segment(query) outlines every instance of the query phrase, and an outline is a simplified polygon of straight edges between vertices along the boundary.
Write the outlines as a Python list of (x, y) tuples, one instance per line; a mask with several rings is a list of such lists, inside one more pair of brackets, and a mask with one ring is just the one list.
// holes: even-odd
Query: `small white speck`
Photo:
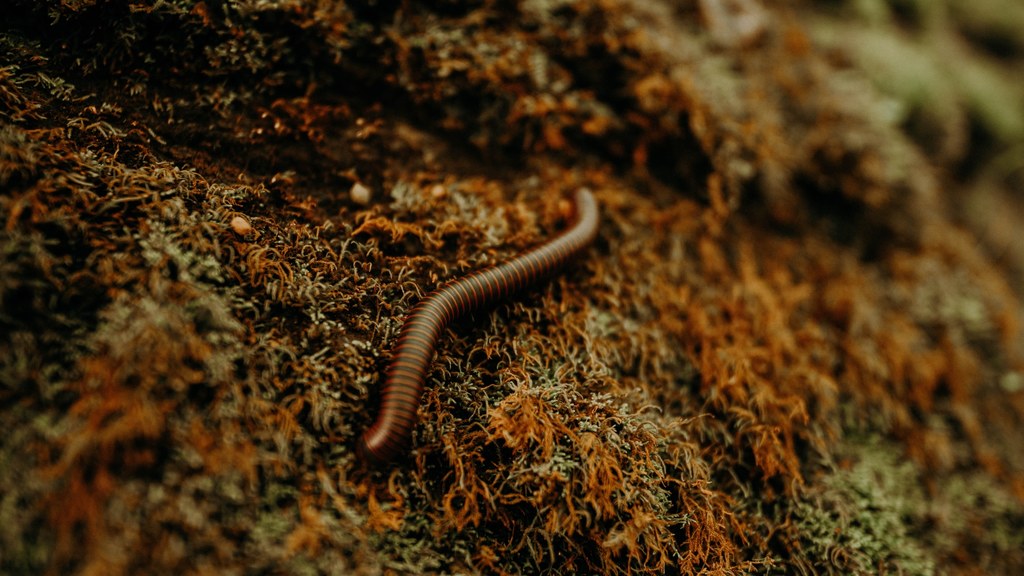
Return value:
[(350, 197), (353, 202), (361, 205), (365, 205), (369, 203), (372, 196), (371, 190), (367, 187), (357, 181), (352, 187), (350, 191)]

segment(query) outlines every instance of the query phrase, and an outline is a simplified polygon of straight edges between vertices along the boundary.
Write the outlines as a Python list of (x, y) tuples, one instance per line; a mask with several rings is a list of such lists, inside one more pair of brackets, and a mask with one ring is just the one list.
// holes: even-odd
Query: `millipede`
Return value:
[(510, 260), (447, 282), (419, 302), (407, 317), (400, 332), (381, 392), (380, 408), (376, 419), (359, 440), (357, 450), (364, 461), (376, 464), (385, 463), (397, 457), (409, 443), (428, 371), (439, 338), (450, 322), (462, 315), (513, 295), (563, 267), (592, 242), (596, 235), (599, 220), (597, 203), (589, 189), (579, 188), (574, 195), (575, 207), (574, 223), (553, 239)]

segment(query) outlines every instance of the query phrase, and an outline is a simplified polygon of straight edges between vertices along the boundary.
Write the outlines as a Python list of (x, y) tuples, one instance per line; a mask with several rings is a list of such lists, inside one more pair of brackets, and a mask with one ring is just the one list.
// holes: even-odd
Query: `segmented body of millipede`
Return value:
[(582, 188), (575, 193), (575, 223), (550, 241), (511, 260), (448, 282), (422, 300), (412, 311), (402, 327), (381, 394), (381, 405), (377, 418), (359, 440), (358, 451), (367, 462), (380, 463), (394, 459), (407, 445), (416, 421), (418, 407), (431, 360), (439, 337), (448, 324), (459, 316), (510, 296), (556, 271), (592, 242), (596, 235), (599, 217), (596, 201), (589, 190)]

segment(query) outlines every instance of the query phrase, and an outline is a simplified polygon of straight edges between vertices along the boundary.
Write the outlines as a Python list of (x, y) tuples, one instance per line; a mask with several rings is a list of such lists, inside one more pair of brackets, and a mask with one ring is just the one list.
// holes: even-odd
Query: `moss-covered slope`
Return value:
[[(1020, 9), (1010, 0), (915, 2), (601, 1), (18, 0), (0, 31), (0, 461), (0, 572), (16, 574), (311, 574), (1016, 573), (1024, 569), (1024, 347), (1021, 336), (1024, 248), (1021, 242), (1024, 127)], [(565, 201), (575, 187), (590, 186), (601, 203), (602, 226), (593, 249), (551, 283), (454, 324), (440, 344), (409, 456), (386, 470), (368, 470), (353, 454), (355, 440), (373, 419), (381, 377), (404, 316), (434, 286), (537, 245), (564, 225)]]

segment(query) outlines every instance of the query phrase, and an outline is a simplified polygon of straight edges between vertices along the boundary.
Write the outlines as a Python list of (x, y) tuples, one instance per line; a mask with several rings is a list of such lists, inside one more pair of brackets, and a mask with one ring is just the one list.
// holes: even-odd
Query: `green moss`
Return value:
[[(858, 68), (899, 103), (903, 122), (924, 147), (944, 158), (960, 159), (967, 155), (972, 124), (981, 130), (1001, 148), (1018, 145), (1024, 138), (1024, 104), (1020, 79), (1007, 70), (1006, 64), (986, 53), (983, 36), (998, 42), (992, 35), (998, 33), (997, 19), (1004, 24), (1020, 17), (1018, 8), (1002, 2), (992, 2), (965, 9), (959, 2), (854, 2), (854, 12), (869, 25), (861, 28), (839, 20), (820, 23), (815, 29), (818, 38), (827, 45), (840, 46), (853, 56)], [(906, 30), (890, 8), (890, 3), (899, 11), (909, 10), (914, 16), (912, 30)], [(962, 22), (969, 30), (990, 30), (991, 34), (975, 34), (976, 43), (967, 42), (955, 26)]]
[(808, 558), (817, 558), (817, 562), (799, 567), (803, 572), (833, 574), (864, 574), (893, 573), (927, 575), (936, 574), (936, 562), (927, 547), (918, 541), (926, 522), (927, 498), (921, 485), (917, 470), (891, 446), (870, 440), (862, 444), (852, 444), (839, 454), (840, 464), (799, 502), (793, 512)]

